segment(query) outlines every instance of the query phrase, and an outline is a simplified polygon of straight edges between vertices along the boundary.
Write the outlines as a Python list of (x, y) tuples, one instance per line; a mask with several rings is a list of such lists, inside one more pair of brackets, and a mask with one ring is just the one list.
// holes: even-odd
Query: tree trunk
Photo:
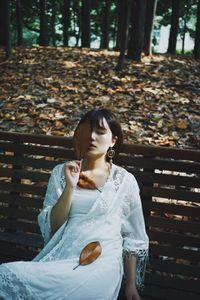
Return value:
[(121, 31), (120, 50), (120, 54), (118, 58), (118, 63), (116, 67), (117, 72), (118, 71), (121, 71), (123, 67), (125, 58), (125, 54), (127, 47), (128, 35), (130, 18), (131, 4), (131, 0), (125, 0), (122, 2), (121, 9)]
[(81, 18), (82, 8), (82, 4), (79, 0), (75, 0), (70, 2), (71, 4), (72, 9), (71, 14), (71, 22), (70, 20), (72, 36), (74, 36), (76, 40), (75, 44), (75, 48), (76, 47), (80, 46), (81, 42), (80, 43), (81, 35)]
[(145, 21), (146, 4), (146, 0), (134, 0), (133, 2), (133, 6), (131, 10), (132, 15), (131, 16), (131, 31), (129, 44), (128, 48), (128, 52), (127, 56), (131, 59), (140, 62), (141, 60), (141, 54), (143, 49), (144, 41)]
[(70, 18), (70, 0), (64, 0), (63, 3), (62, 20), (63, 18), (63, 45), (68, 47), (69, 37)]
[(46, 1), (44, 0), (40, 0), (40, 28), (39, 41), (39, 45), (42, 46), (47, 46), (47, 23), (45, 9), (46, 11)]
[(189, 0), (187, 0), (186, 2), (185, 0), (184, 13), (183, 20), (183, 24), (182, 37), (181, 35), (182, 41), (182, 47), (181, 54), (184, 54), (185, 50), (185, 38), (187, 30), (187, 22), (189, 15), (189, 10), (190, 6), (189, 8), (190, 5)]
[(110, 0), (105, 0), (104, 3), (103, 11), (102, 24), (101, 26), (102, 30), (101, 44), (100, 47), (104, 49), (108, 49), (109, 47), (109, 26), (110, 8), (110, 4), (111, 6)]
[(194, 53), (195, 59), (200, 59), (200, 0), (198, 1), (197, 16), (196, 29), (195, 40)]
[(56, 11), (56, 4), (55, 0), (51, 0), (51, 13), (52, 11), (50, 22), (51, 27), (51, 31), (52, 45), (55, 46), (56, 46), (56, 36), (55, 27)]
[(0, 3), (0, 46), (1, 46), (5, 47), (6, 43), (6, 13), (5, 15), (6, 7), (6, 2), (8, 1), (4, 0), (1, 0)]
[(175, 54), (176, 52), (176, 45), (178, 32), (179, 24), (179, 16), (180, 4), (180, 0), (172, 0), (172, 9), (171, 24), (169, 40), (169, 43), (167, 52), (171, 54)]
[(156, 11), (157, 4), (157, 0), (148, 0), (146, 6), (147, 4), (146, 11), (145, 29), (144, 44), (144, 51), (145, 55), (151, 55), (152, 53), (152, 40), (153, 24)]
[(186, 16), (184, 19), (183, 31), (182, 36), (182, 47), (181, 54), (184, 54), (185, 50), (185, 37), (187, 29), (187, 25)]
[(10, 20), (11, 4), (10, 0), (7, 0), (6, 2), (5, 19), (6, 21), (5, 25), (5, 29), (6, 35), (5, 33), (6, 39), (5, 47), (6, 55), (6, 59), (9, 59), (11, 56), (11, 39), (10, 24)]
[(82, 0), (81, 20), (81, 46), (84, 47), (90, 47), (90, 15), (91, 5), (90, 0)]
[(121, 47), (121, 42), (123, 34), (123, 24), (124, 22), (123, 17), (123, 13), (124, 5), (125, 5), (124, 1), (118, 0), (117, 1), (117, 31), (116, 46), (116, 50), (119, 51), (120, 51)]
[(23, 44), (23, 30), (22, 21), (23, 23), (22, 18), (22, 13), (21, 0), (16, 0), (16, 15), (17, 31), (17, 45), (20, 46)]

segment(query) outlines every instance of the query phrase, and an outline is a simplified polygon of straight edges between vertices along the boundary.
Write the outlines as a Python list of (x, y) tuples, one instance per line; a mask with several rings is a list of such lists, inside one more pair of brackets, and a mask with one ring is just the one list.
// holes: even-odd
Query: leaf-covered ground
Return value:
[(141, 64), (127, 61), (122, 72), (118, 73), (115, 70), (118, 52), (94, 50), (50, 47), (46, 48), (39, 47), (28, 49), (15, 49), (11, 61), (3, 61), (4, 56), (3, 49), (0, 53), (0, 130), (11, 131), (71, 136), (78, 121), (83, 113), (94, 107), (104, 107), (109, 108), (118, 116), (123, 128), (126, 141), (137, 143), (187, 148), (200, 148), (200, 63), (191, 58), (178, 56), (172, 57), (165, 55), (154, 55), (149, 58), (144, 57)]

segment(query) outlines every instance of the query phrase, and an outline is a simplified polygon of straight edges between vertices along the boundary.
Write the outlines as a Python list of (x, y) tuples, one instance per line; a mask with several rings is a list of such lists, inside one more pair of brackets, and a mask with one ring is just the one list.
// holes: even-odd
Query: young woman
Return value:
[[(114, 115), (107, 109), (93, 110), (86, 114), (79, 123), (74, 133), (74, 146), (78, 160), (72, 161), (57, 165), (53, 170), (49, 180), (43, 209), (39, 215), (38, 220), (44, 240), (45, 246), (32, 262), (17, 262), (2, 264), (0, 268), (0, 299), (22, 299), (35, 300), (40, 299), (65, 300), (117, 300), (123, 276), (125, 277), (125, 292), (127, 300), (139, 300), (138, 288), (142, 285), (148, 252), (148, 238), (146, 234), (142, 209), (138, 186), (134, 176), (123, 168), (112, 163), (112, 159), (115, 153), (118, 153), (122, 142), (122, 130)], [(80, 255), (85, 246), (94, 242), (98, 242), (99, 256), (91, 263), (78, 266)]]

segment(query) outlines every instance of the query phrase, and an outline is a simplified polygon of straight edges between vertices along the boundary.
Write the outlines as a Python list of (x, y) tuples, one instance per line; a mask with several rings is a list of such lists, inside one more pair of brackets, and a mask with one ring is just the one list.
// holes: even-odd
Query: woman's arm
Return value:
[(66, 181), (66, 185), (60, 197), (52, 209), (50, 218), (51, 220), (51, 233), (54, 234), (64, 223), (68, 217), (72, 202), (72, 198), (73, 192), (78, 183), (81, 165), (80, 166), (80, 161), (73, 161), (75, 162), (70, 162), (64, 165), (64, 173)]
[(138, 293), (135, 282), (136, 282), (136, 257), (132, 255), (128, 256), (125, 256), (124, 266), (125, 270), (125, 276), (126, 280), (125, 285), (125, 291), (126, 299), (129, 300), (139, 300), (141, 299)]
[(74, 188), (68, 185), (64, 188), (63, 192), (55, 205), (52, 209), (51, 212), (51, 218), (50, 216), (51, 222), (51, 233), (53, 234), (63, 225), (67, 218), (68, 217), (72, 201), (72, 196)]

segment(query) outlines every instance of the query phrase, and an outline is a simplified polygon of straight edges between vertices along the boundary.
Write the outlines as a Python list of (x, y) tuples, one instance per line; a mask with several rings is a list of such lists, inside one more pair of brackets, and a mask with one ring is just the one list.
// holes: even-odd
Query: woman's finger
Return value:
[(80, 172), (80, 168), (79, 164), (75, 161), (71, 161), (73, 162), (70, 162), (66, 164), (66, 169), (67, 173), (68, 171), (77, 173)]

